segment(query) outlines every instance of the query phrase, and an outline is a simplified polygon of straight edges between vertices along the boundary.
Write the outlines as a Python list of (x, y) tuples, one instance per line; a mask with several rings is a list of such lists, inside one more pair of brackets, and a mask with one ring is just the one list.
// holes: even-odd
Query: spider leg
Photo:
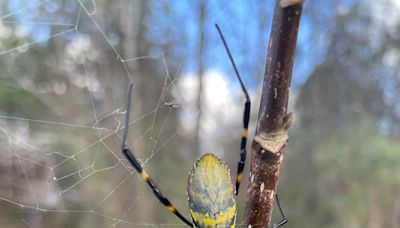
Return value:
[(236, 180), (236, 196), (238, 193), (239, 189), (243, 172), (245, 164), (246, 156), (247, 152), (246, 147), (247, 143), (248, 131), (248, 127), (250, 115), (250, 108), (251, 104), (249, 99), (245, 104), (245, 108), (243, 118), (243, 124), (244, 124), (241, 137), (240, 154), (240, 160), (238, 163), (237, 173)]
[(131, 100), (133, 84), (130, 84), (128, 92), (127, 109), (125, 119), (125, 126), (122, 144), (122, 152), (131, 164), (137, 171), (140, 175), (146, 182), (152, 190), (154, 194), (163, 205), (167, 207), (168, 210), (176, 215), (180, 219), (188, 225), (188, 226), (193, 227), (192, 223), (183, 216), (171, 203), (163, 194), (154, 181), (153, 181), (142, 167), (129, 148), (128, 149), (127, 141), (129, 122), (130, 111), (131, 107)]
[(238, 163), (237, 173), (236, 178), (236, 188), (235, 192), (236, 196), (238, 194), (240, 185), (245, 164), (246, 156), (247, 152), (246, 148), (248, 135), (248, 128), (250, 116), (250, 112), (251, 104), (250, 98), (238, 71), (236, 65), (230, 52), (229, 48), (221, 31), (218, 25), (216, 24), (215, 24), (228, 55), (235, 72), (238, 80), (240, 84), (246, 100), (245, 102), (243, 118), (243, 129), (241, 135), (240, 156), (240, 160)]
[(282, 226), (288, 222), (288, 221), (281, 207), (280, 202), (278, 196), (277, 192), (276, 194), (275, 192), (276, 203), (277, 201), (278, 208), (282, 217), (282, 220), (278, 223), (273, 225), (272, 228), (277, 228)]

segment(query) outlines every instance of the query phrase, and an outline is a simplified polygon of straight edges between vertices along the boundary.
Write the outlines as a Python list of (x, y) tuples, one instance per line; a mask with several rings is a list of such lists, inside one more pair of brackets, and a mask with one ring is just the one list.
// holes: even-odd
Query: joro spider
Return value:
[[(132, 90), (133, 84), (129, 86), (127, 102), (127, 109), (125, 119), (125, 125), (122, 143), (122, 152), (130, 163), (147, 183), (152, 190), (154, 194), (164, 206), (190, 227), (203, 228), (231, 228), (235, 227), (236, 211), (236, 204), (235, 200), (238, 193), (245, 164), (246, 154), (246, 149), (251, 102), (247, 91), (242, 81), (223, 35), (218, 25), (215, 24), (228, 55), (242, 89), (245, 96), (245, 102), (243, 120), (243, 129), (241, 134), (240, 155), (240, 159), (238, 163), (236, 179), (236, 185), (234, 191), (229, 168), (222, 159), (213, 154), (209, 153), (205, 154), (197, 160), (190, 172), (187, 186), (189, 210), (193, 223), (184, 217), (172, 204), (146, 172), (135, 157), (127, 145), (127, 141), (131, 103)], [(275, 194), (276, 201), (283, 220), (273, 226), (273, 228), (277, 228), (288, 222), (281, 208), (277, 194)]]

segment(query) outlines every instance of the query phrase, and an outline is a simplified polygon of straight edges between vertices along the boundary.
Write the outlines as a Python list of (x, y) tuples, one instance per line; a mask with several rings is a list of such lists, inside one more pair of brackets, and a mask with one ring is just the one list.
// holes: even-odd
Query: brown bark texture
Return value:
[(278, 177), (285, 152), (288, 138), (287, 130), (291, 123), (292, 119), (292, 115), (287, 113), (287, 108), (293, 63), (295, 51), (299, 23), (303, 4), (303, 0), (276, 0), (273, 19), (272, 29), (270, 37), (266, 67), (264, 78), (262, 94), (255, 137), (252, 143), (250, 175), (249, 184), (247, 188), (246, 201), (244, 220), (245, 227), (269, 227)]

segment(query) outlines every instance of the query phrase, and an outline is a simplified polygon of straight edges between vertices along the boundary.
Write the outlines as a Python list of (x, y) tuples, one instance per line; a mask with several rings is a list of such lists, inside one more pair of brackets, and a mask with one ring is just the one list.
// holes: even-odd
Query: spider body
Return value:
[(207, 153), (200, 158), (194, 165), (189, 175), (188, 184), (188, 198), (189, 210), (195, 227), (204, 228), (235, 227), (236, 209), (235, 195), (229, 168), (222, 160), (213, 154)]

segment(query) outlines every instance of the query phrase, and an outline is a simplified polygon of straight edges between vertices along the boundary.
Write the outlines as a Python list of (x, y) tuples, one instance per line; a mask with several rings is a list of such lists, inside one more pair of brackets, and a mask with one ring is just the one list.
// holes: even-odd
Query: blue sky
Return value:
[[(219, 1), (207, 1), (207, 19), (205, 23), (205, 37), (206, 47), (209, 51), (205, 53), (205, 62), (206, 68), (220, 70), (231, 76), (230, 79), (235, 80), (232, 67), (214, 26), (214, 23), (218, 23), (223, 31), (240, 72), (247, 86), (253, 88), (260, 84), (260, 76), (264, 74), (265, 60), (270, 33), (270, 29), (273, 13), (273, 5), (269, 2), (262, 6), (255, 4), (259, 1), (230, 1), (222, 3)], [(303, 83), (314, 68), (316, 64), (320, 63), (325, 50), (323, 46), (328, 42), (311, 42), (314, 31), (312, 22), (305, 12), (302, 17), (298, 39), (299, 49), (295, 62), (293, 77), (293, 88), (297, 88)], [(168, 19), (175, 22), (177, 29), (184, 32), (190, 41), (185, 47), (191, 57), (186, 60), (184, 70), (189, 73), (197, 72), (197, 52), (200, 41), (198, 31), (198, 12), (192, 12), (194, 8), (198, 11), (198, 6), (194, 3), (190, 3), (177, 1), (169, 6), (175, 14), (173, 19)], [(153, 8), (153, 14), (159, 14), (162, 10), (164, 3), (158, 1)], [(157, 23), (164, 20), (169, 15), (163, 15), (158, 18), (154, 18), (152, 22)], [(264, 19), (264, 27), (260, 31), (260, 22), (260, 11), (263, 15)], [(323, 13), (332, 14), (336, 11), (327, 10)], [(329, 20), (329, 15), (325, 15), (324, 19)], [(153, 34), (157, 34), (158, 29), (156, 28)], [(261, 69), (257, 69), (260, 65), (260, 61), (262, 66)], [(158, 36), (153, 42), (157, 42)]]
[[(264, 72), (266, 54), (271, 22), (274, 10), (270, 1), (259, 7), (258, 1), (207, 1), (207, 19), (205, 23), (206, 32), (205, 47), (208, 51), (205, 54), (205, 68), (212, 70), (219, 70), (230, 76), (230, 79), (235, 80), (233, 70), (213, 23), (218, 23), (223, 31), (240, 72), (248, 88), (254, 88), (261, 83), (260, 78)], [(158, 31), (166, 26), (173, 29), (178, 34), (185, 34), (187, 42), (183, 44), (175, 44), (188, 57), (184, 62), (183, 74), (189, 74), (197, 71), (197, 52), (199, 43), (198, 26), (198, 14), (199, 8), (196, 2), (182, 1), (170, 1), (168, 5), (170, 14), (163, 14), (166, 4), (162, 1), (153, 1), (153, 14), (148, 22), (153, 42), (162, 44), (163, 40)], [(49, 1), (30, 0), (28, 5), (26, 0), (12, 0), (9, 5), (8, 12), (19, 12), (13, 16), (2, 20), (16, 20), (31, 34), (34, 41), (46, 40), (52, 34), (49, 25), (40, 25), (31, 23), (37, 21), (69, 24), (74, 24), (73, 18), (59, 18), (56, 12), (61, 5), (59, 0)], [(307, 0), (302, 17), (298, 39), (298, 50), (294, 68), (292, 88), (296, 89), (303, 83), (312, 71), (316, 64), (320, 63), (324, 55), (324, 45), (327, 45), (327, 41), (311, 42), (315, 29), (307, 13)], [(77, 12), (78, 4), (74, 1), (62, 1), (67, 12)], [(336, 12), (333, 10), (320, 11), (328, 20)], [(46, 15), (37, 9), (46, 10)], [(259, 20), (261, 15), (264, 20)]]

